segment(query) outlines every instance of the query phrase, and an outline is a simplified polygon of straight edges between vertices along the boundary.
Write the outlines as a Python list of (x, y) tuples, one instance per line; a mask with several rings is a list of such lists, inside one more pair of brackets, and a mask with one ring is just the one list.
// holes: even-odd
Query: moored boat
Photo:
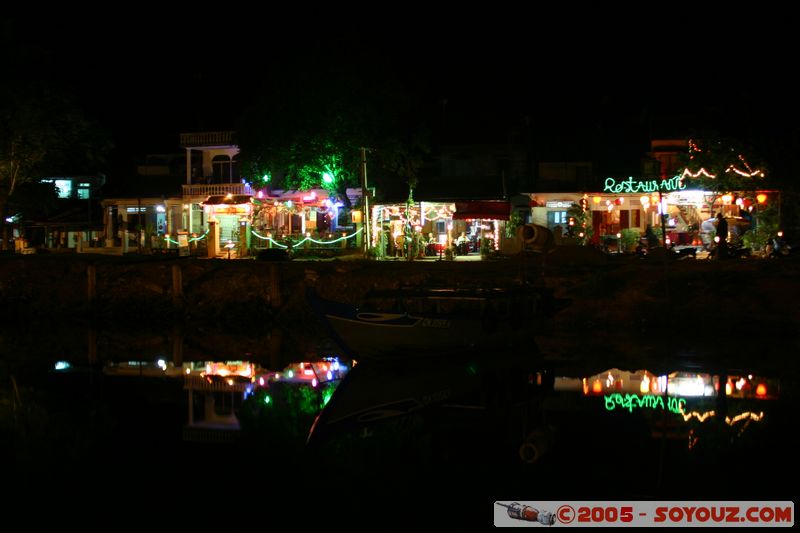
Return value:
[(417, 288), (370, 292), (361, 304), (346, 304), (321, 298), (312, 288), (308, 293), (309, 302), (328, 327), (329, 332), (351, 358), (388, 359), (396, 358), (451, 356), (490, 350), (509, 350), (535, 346), (534, 335), (544, 332), (548, 319), (556, 312), (551, 289), (539, 287), (518, 286), (509, 288), (469, 289), (423, 289)]

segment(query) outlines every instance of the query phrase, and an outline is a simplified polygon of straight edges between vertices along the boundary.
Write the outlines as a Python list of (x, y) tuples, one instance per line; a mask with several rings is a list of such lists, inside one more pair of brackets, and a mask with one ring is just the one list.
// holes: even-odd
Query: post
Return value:
[(177, 367), (182, 366), (183, 362), (183, 327), (176, 324), (173, 329), (173, 349), (172, 358), (173, 364)]
[(137, 197), (137, 205), (138, 213), (137, 211), (138, 219), (137, 244), (137, 253), (142, 254), (142, 241), (143, 223), (146, 217), (142, 217), (141, 197)]
[(210, 258), (216, 258), (219, 252), (219, 236), (218, 229), (219, 231), (217, 220), (209, 220), (208, 224), (209, 230), (207, 238), (207, 256)]
[(281, 350), (282, 330), (275, 328), (273, 328), (270, 333), (269, 342), (269, 359), (272, 368), (281, 368), (285, 365), (281, 355)]
[(280, 288), (280, 272), (277, 264), (272, 264), (270, 271), (270, 296), (271, 306), (274, 308), (280, 307), (282, 303)]
[(370, 224), (371, 214), (369, 206), (369, 194), (367, 177), (366, 156), (366, 148), (362, 146), (361, 151), (362, 188), (362, 197), (364, 206), (363, 211), (365, 233), (364, 244), (365, 255), (369, 249), (371, 242), (371, 231)]
[(90, 304), (96, 299), (96, 265), (87, 265), (87, 297)]
[(182, 291), (182, 271), (180, 265), (172, 265), (172, 302), (174, 307), (180, 307), (183, 298)]
[(667, 246), (666, 233), (666, 227), (667, 215), (664, 211), (663, 195), (660, 189), (659, 191), (659, 208), (661, 221), (662, 233), (662, 238), (665, 250), (669, 248)]
[(88, 329), (87, 348), (87, 358), (90, 365), (94, 365), (97, 361), (97, 331), (94, 325), (90, 325)]

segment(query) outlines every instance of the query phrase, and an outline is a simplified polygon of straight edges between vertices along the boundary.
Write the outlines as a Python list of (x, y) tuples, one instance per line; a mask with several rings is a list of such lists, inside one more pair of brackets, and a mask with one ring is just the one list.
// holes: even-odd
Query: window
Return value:
[(58, 197), (61, 198), (70, 198), (72, 195), (72, 181), (70, 180), (56, 179), (55, 184), (57, 189)]
[(236, 183), (240, 181), (239, 160), (239, 155), (237, 154), (232, 158), (230, 171), (231, 179), (231, 183)]
[(548, 219), (548, 226), (552, 227), (556, 225), (566, 225), (568, 222), (567, 211), (548, 211), (547, 215)]
[(89, 199), (90, 197), (90, 189), (88, 188), (79, 188), (77, 191), (77, 195), (79, 199)]
[(232, 166), (230, 157), (226, 155), (217, 155), (212, 160), (213, 178), (216, 183), (232, 183), (232, 173), (231, 175)]

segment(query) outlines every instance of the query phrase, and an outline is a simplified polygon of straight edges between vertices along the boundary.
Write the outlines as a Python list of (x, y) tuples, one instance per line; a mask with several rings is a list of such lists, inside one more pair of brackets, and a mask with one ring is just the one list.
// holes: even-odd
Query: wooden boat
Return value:
[(470, 289), (424, 289), (416, 288), (374, 292), (368, 294), (363, 303), (354, 305), (323, 299), (311, 288), (308, 293), (309, 302), (328, 327), (329, 332), (350, 358), (386, 359), (416, 357), (449, 357), (481, 351), (496, 351), (535, 347), (534, 336), (544, 332), (548, 320), (557, 310), (550, 288), (519, 286), (510, 288)]

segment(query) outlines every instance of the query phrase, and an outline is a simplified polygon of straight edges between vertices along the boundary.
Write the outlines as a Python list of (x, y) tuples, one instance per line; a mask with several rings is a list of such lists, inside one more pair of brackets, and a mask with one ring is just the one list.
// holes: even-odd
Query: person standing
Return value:
[(727, 258), (728, 252), (727, 246), (728, 230), (728, 224), (722, 212), (721, 211), (717, 213), (717, 221), (716, 234), (719, 240), (718, 243), (718, 254), (717, 258), (720, 259)]

